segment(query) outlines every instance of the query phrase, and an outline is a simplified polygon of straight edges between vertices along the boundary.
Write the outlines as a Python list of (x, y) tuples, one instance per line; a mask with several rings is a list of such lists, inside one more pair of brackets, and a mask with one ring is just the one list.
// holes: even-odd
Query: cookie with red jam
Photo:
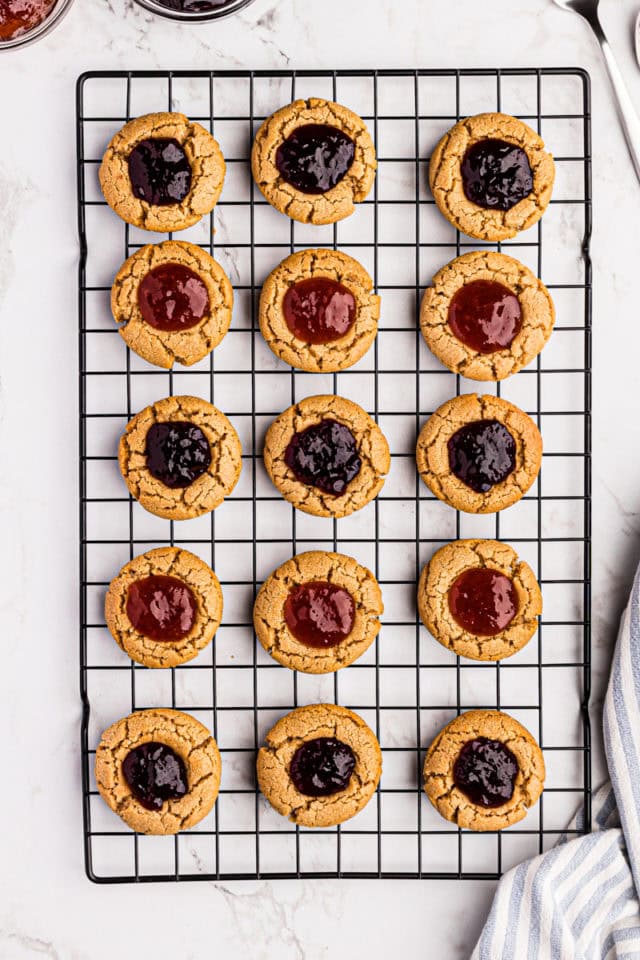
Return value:
[(541, 351), (551, 335), (555, 320), (555, 308), (547, 288), (528, 268), (513, 258), (494, 251), (474, 251), (456, 258), (435, 274), (431, 286), (425, 290), (420, 309), (420, 323), (423, 336), (432, 353), (452, 371), (472, 380), (495, 381), (508, 377), (530, 363)]
[(417, 601), (421, 620), (436, 640), (458, 655), (481, 661), (499, 660), (514, 655), (527, 644), (538, 628), (538, 618), (542, 611), (542, 595), (536, 577), (528, 564), (519, 560), (515, 551), (510, 545), (493, 540), (470, 539), (454, 541), (438, 549), (423, 569), (419, 580)]
[(151, 550), (130, 560), (111, 582), (105, 596), (105, 620), (112, 635), (120, 647), (135, 661), (151, 668), (173, 667), (191, 660), (210, 643), (221, 622), (223, 601), (220, 583), (213, 570), (197, 556), (185, 550), (168, 546)]
[(295, 556), (276, 569), (263, 584), (256, 598), (253, 614), (255, 632), (265, 650), (282, 665), (305, 673), (318, 674), (333, 672), (353, 663), (369, 648), (378, 634), (383, 606), (380, 588), (373, 574), (351, 557), (336, 552), (310, 551)]
[(176, 363), (189, 366), (203, 359), (222, 341), (230, 326), (233, 306), (233, 289), (225, 271), (202, 247), (183, 241), (168, 240), (158, 244), (145, 245), (125, 261), (115, 277), (111, 292), (111, 309), (120, 334), (129, 347), (142, 358), (159, 367), (170, 368)]
[(375, 339), (380, 311), (380, 297), (373, 293), (373, 283), (365, 268), (353, 258), (339, 251), (320, 249), (308, 249), (291, 254), (273, 270), (263, 285), (259, 308), (259, 321), (262, 334), (270, 349), (281, 359), (293, 367), (311, 372), (329, 372), (347, 369), (363, 357)]

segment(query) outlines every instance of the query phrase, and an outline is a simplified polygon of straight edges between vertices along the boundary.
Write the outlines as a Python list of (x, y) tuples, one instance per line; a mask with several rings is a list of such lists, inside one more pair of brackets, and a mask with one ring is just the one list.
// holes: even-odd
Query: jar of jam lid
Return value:
[(223, 18), (239, 11), (248, 6), (254, 0), (135, 0), (138, 4), (148, 11), (162, 17), (183, 22), (207, 22)]
[(28, 45), (45, 36), (59, 24), (71, 6), (74, 0), (0, 0), (0, 51), (17, 49)]

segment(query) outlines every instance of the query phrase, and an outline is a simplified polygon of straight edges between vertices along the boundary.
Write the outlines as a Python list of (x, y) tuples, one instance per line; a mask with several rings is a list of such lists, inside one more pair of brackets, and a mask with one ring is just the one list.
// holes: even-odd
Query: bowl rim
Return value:
[(18, 49), (25, 47), (50, 33), (61, 21), (67, 13), (74, 1), (75, 0), (57, 0), (50, 12), (36, 27), (9, 40), (4, 41), (0, 40), (0, 53)]
[(166, 7), (158, 0), (134, 0), (138, 5), (150, 12), (163, 18), (184, 23), (196, 23), (209, 22), (229, 16), (249, 6), (255, 0), (231, 0), (223, 6), (209, 11), (191, 12), (177, 10)]

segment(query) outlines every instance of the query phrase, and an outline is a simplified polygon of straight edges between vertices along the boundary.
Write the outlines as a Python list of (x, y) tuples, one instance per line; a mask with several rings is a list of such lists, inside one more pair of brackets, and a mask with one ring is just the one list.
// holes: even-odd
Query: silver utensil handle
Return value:
[(595, 13), (590, 16), (586, 17), (600, 45), (611, 84), (613, 89), (617, 110), (633, 165), (637, 176), (640, 182), (640, 120), (610, 45), (598, 17)]

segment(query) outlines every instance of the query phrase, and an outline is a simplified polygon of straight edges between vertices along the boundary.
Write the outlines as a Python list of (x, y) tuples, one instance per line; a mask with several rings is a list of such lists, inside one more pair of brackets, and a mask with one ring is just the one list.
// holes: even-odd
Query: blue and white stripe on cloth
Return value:
[[(604, 709), (604, 735), (610, 782), (600, 789), (593, 800), (593, 833), (570, 841), (561, 841), (555, 848), (510, 870), (501, 880), (485, 927), (472, 956), (472, 960), (638, 960), (640, 953), (640, 755), (640, 568), (635, 577), (630, 600), (621, 622)], [(580, 811), (570, 826), (580, 829), (584, 814)]]

